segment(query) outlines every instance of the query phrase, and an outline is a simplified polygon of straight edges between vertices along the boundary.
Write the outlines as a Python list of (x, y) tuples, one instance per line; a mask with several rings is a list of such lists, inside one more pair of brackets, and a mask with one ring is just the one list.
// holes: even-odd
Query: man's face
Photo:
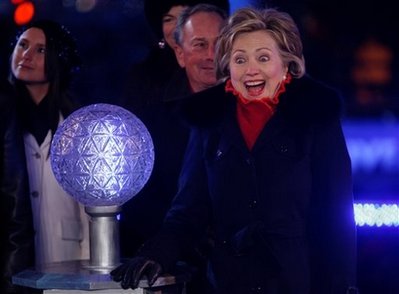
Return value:
[(185, 68), (188, 79), (193, 92), (199, 92), (216, 84), (216, 75), (214, 62), (215, 48), (215, 44), (224, 20), (216, 13), (210, 12), (198, 12), (190, 17), (183, 29), (182, 45), (176, 47), (176, 57), (181, 67)]

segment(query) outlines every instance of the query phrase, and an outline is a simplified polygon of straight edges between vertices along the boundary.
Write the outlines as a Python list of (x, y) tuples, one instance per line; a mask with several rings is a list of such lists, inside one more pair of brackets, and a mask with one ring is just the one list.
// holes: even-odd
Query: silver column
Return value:
[(117, 266), (120, 262), (119, 233), (119, 224), (117, 219), (117, 215), (121, 210), (121, 206), (97, 206), (95, 207), (85, 207), (85, 211), (90, 217), (90, 268), (101, 270), (111, 270)]

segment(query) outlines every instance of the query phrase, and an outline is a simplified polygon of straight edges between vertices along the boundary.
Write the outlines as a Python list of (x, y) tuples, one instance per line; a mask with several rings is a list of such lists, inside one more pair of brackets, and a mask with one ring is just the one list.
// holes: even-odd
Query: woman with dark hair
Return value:
[(55, 179), (50, 165), (50, 149), (52, 138), (58, 126), (74, 109), (72, 100), (68, 92), (73, 75), (80, 67), (81, 61), (77, 51), (75, 40), (66, 28), (55, 22), (48, 20), (41, 20), (31, 24), (19, 35), (11, 57), (11, 70), (9, 79), (14, 89), (16, 99), (17, 121), (24, 144), (26, 165), (29, 182), (29, 196), (32, 209), (36, 265), (69, 260), (89, 259), (88, 217), (84, 211), (84, 207), (65, 192)]

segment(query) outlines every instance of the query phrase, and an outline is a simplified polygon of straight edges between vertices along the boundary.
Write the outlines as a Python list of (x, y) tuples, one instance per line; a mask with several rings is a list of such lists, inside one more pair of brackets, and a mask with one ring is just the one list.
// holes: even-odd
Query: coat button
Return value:
[(286, 145), (280, 145), (280, 152), (283, 153), (287, 153), (288, 151), (288, 146)]
[(31, 195), (33, 198), (37, 198), (39, 196), (39, 192), (37, 191), (33, 191), (32, 193), (31, 191)]
[(256, 207), (257, 203), (257, 202), (258, 201), (254, 200), (249, 204), (249, 208), (253, 208)]
[(36, 159), (40, 159), (41, 157), (41, 156), (37, 151), (34, 155)]

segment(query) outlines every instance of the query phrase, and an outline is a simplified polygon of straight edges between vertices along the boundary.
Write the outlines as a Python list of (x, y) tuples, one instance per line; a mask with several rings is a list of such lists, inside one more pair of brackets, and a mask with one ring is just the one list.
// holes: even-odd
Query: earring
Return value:
[(165, 47), (165, 41), (166, 40), (162, 39), (158, 42), (158, 46), (160, 49), (164, 49)]
[(285, 79), (287, 78), (285, 74), (283, 76), (283, 80), (287, 80)]

